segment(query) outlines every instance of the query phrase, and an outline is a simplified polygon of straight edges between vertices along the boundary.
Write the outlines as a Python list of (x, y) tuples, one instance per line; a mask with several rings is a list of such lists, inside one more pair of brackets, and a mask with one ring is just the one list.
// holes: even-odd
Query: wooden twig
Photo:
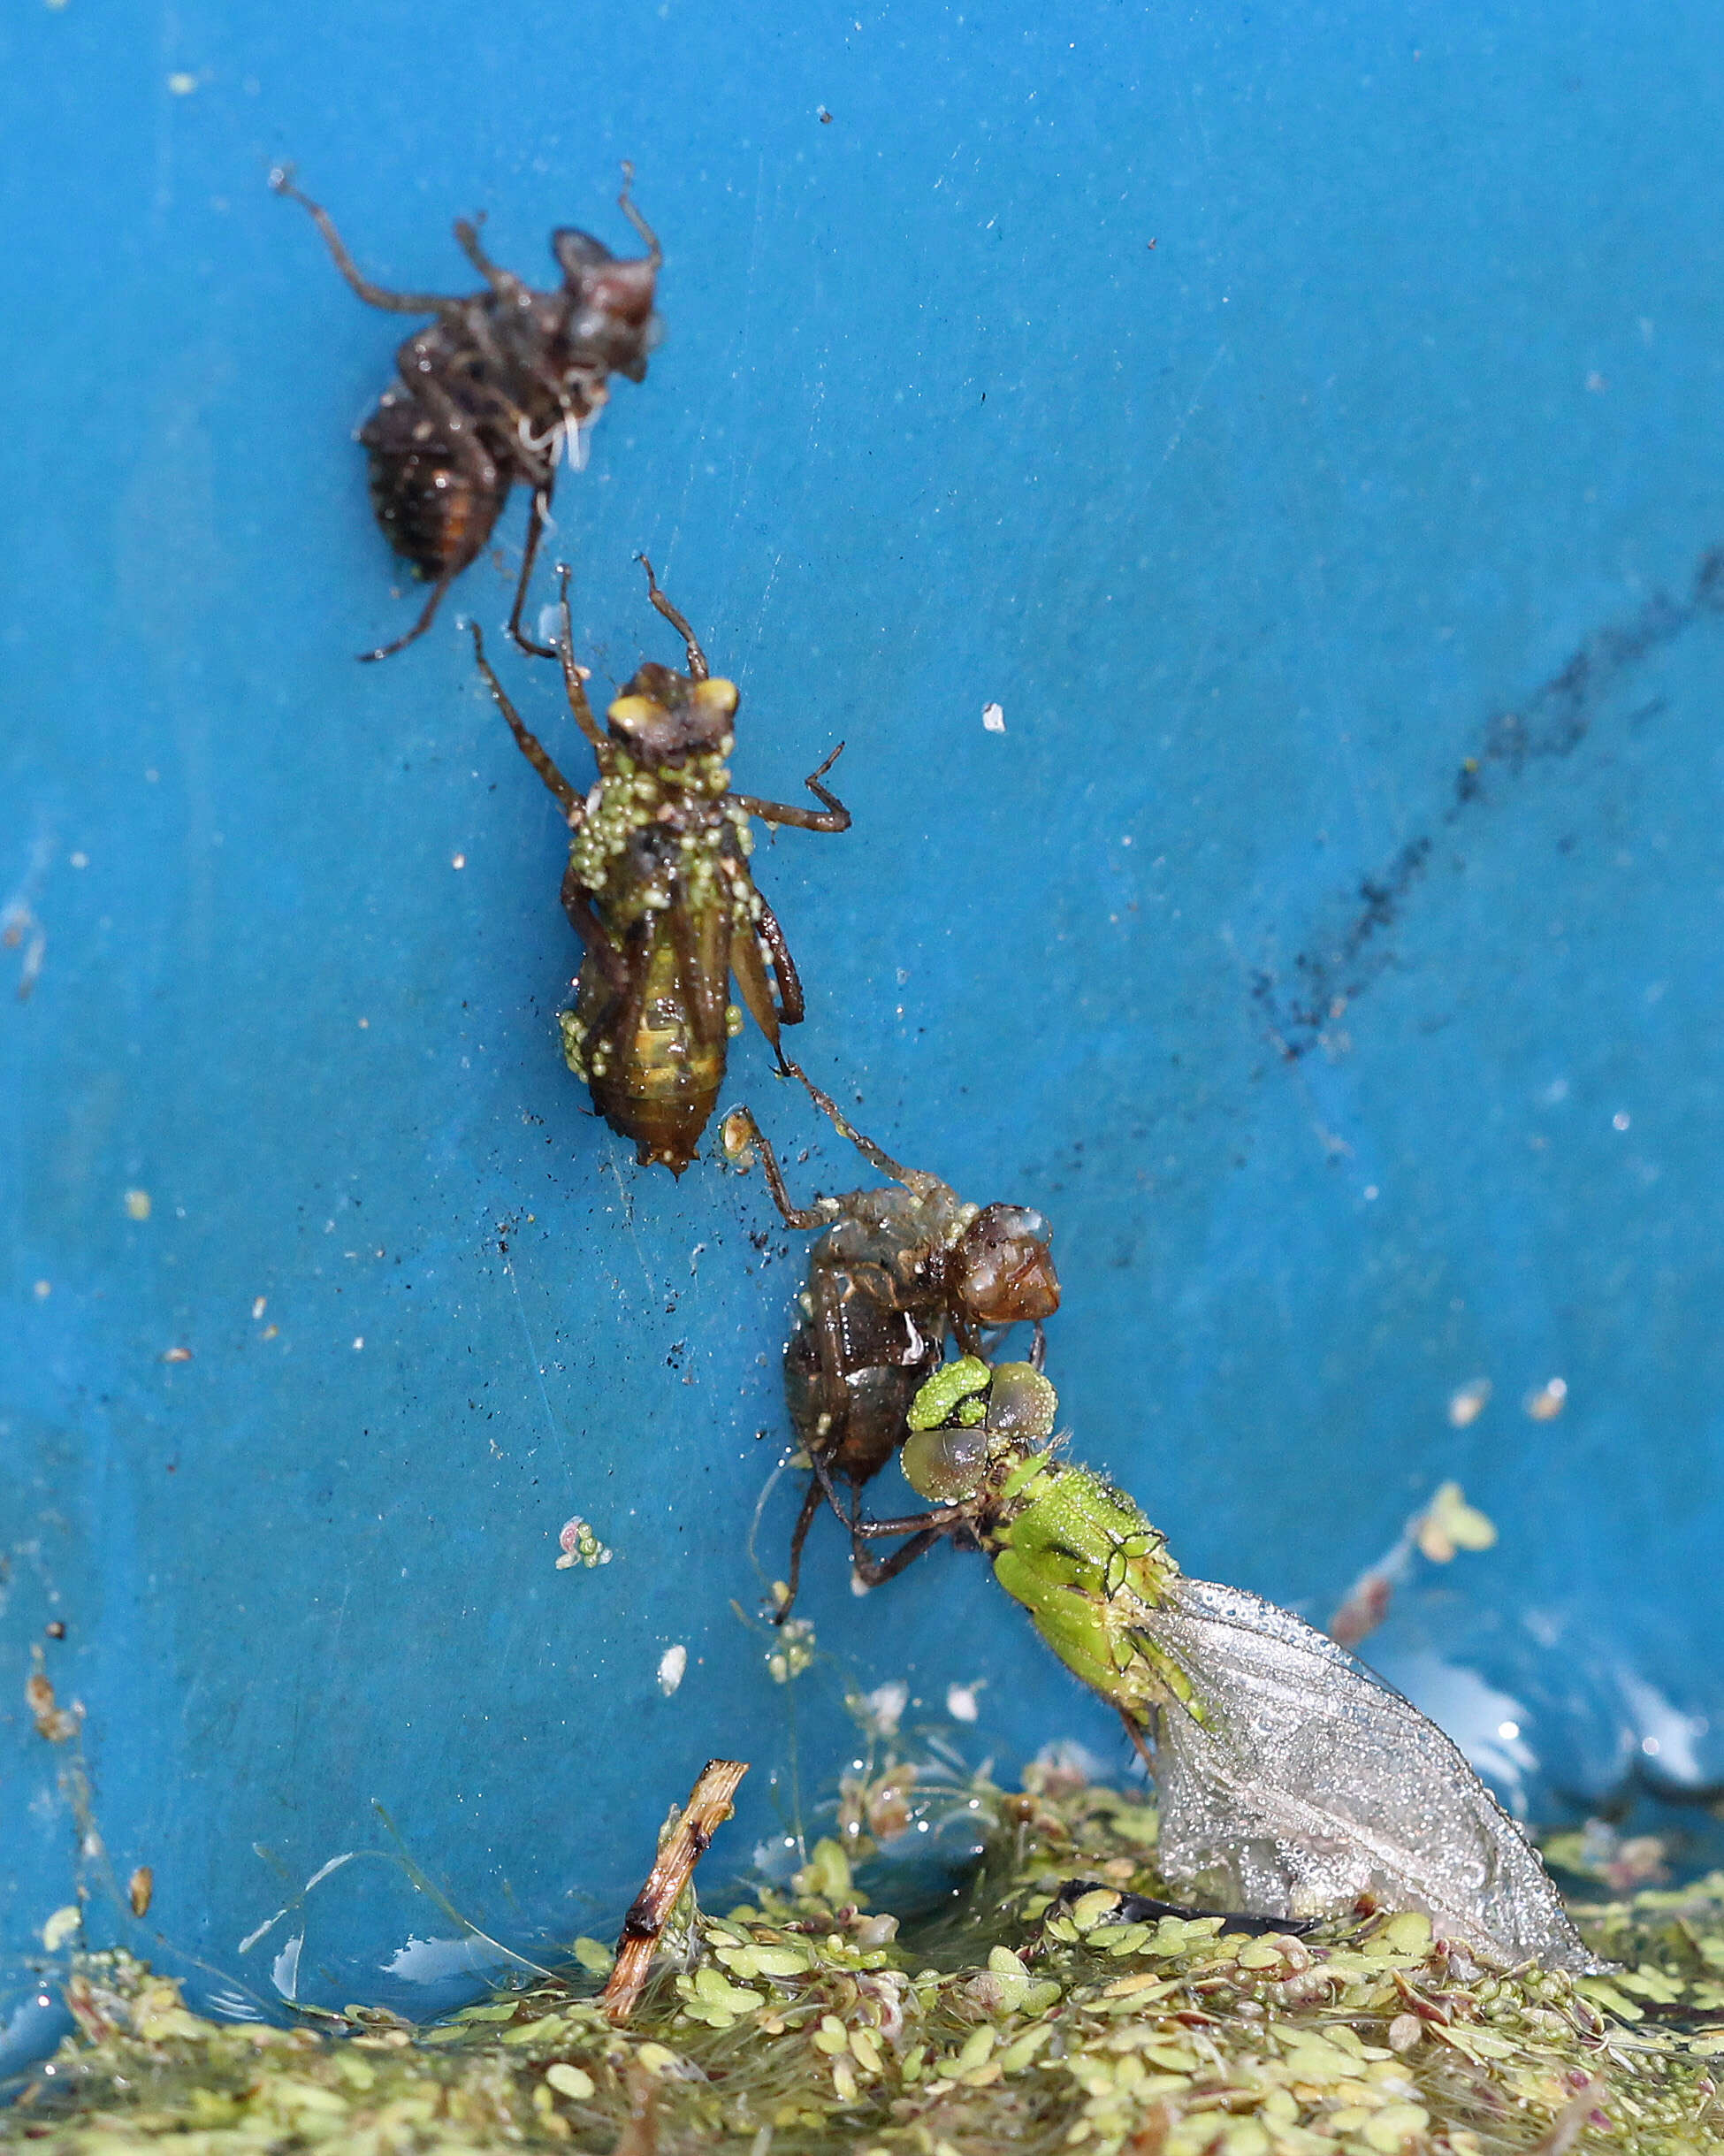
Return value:
[(732, 1816), (734, 1794), (748, 1769), (747, 1762), (716, 1759), (708, 1762), (696, 1782), (687, 1806), (662, 1842), (647, 1880), (625, 1917), (619, 1940), (615, 1964), (601, 1996), (601, 2006), (613, 2025), (627, 2022), (645, 1987), (655, 1949), (665, 1925), (717, 1829)]

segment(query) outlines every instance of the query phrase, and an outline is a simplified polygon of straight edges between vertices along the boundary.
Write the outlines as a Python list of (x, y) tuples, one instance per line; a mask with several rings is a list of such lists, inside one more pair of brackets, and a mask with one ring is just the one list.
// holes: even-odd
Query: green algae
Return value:
[(568, 1976), (507, 1992), (423, 2029), (355, 2007), (313, 2030), (212, 2022), (188, 2011), (175, 1984), (122, 1953), (80, 1956), (66, 1988), (80, 2028), (0, 2121), (0, 2146), (27, 2143), (57, 2156), (115, 2156), (164, 2142), (189, 2156), (336, 2150), (375, 2156), (537, 2147), (669, 2156), (728, 2143), (755, 2156), (842, 2149), (907, 2156), (978, 2156), (998, 2150), (1134, 2156), (1678, 2156), (1724, 2148), (1724, 2105), (1713, 2071), (1724, 2046), (1724, 1877), (1576, 1908), (1590, 1942), (1619, 1965), (1601, 1976), (1497, 1967), (1433, 1940), (1423, 1915), (1369, 1908), (1301, 1935), (1244, 1932), (1216, 1915), (1135, 1920), (1124, 1895), (1167, 1896), (1154, 1867), (1155, 1812), (1139, 1797), (1035, 1769), (1018, 1793), (975, 1782), (969, 1800), (993, 1831), (961, 1906), (919, 1925), (867, 1908), (851, 1869), (916, 1799), (914, 1769), (895, 1762), (840, 1800), (841, 1839), (820, 1842), (797, 1878), (719, 1916), (685, 1901), (639, 2011), (625, 2030), (608, 2024), (593, 1994), (606, 1951), (584, 1939)]

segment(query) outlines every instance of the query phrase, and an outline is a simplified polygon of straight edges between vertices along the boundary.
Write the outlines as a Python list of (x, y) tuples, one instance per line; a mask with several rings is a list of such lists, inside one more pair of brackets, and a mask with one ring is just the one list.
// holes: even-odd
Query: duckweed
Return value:
[(1714, 2067), (1724, 2048), (1724, 1876), (1576, 1908), (1590, 1942), (1618, 1965), (1598, 1976), (1492, 1967), (1434, 1938), (1423, 1915), (1367, 1907), (1302, 1935), (1233, 1931), (1219, 1915), (1125, 1921), (1123, 1894), (1167, 1895), (1154, 1869), (1153, 1816), (1140, 1802), (1061, 1772), (1031, 1773), (1021, 1793), (984, 1792), (996, 1830), (960, 1909), (919, 1928), (867, 1909), (840, 1845), (819, 1844), (794, 1881), (718, 1918), (695, 1911), (628, 2028), (611, 2028), (591, 1994), (605, 1950), (584, 1939), (566, 1978), (499, 1993), (429, 2029), (355, 2007), (310, 2029), (217, 2023), (188, 2011), (175, 1984), (122, 1953), (79, 1956), (65, 1989), (79, 2030), (0, 2120), (0, 2146), (27, 2142), (54, 2156), (119, 2156), (164, 2141), (187, 2156), (250, 2156), (253, 2152), (403, 2156), (541, 2148), (676, 2156), (728, 2145), (751, 2156), (846, 2149), (873, 2156), (1691, 2156), (1724, 2148), (1724, 2106)]

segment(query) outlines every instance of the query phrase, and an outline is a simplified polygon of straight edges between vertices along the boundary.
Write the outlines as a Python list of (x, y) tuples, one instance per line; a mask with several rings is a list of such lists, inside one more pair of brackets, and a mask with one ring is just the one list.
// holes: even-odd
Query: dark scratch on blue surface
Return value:
[[(1438, 821), (1447, 828), (1494, 800), (1488, 781), (1493, 771), (1517, 781), (1534, 761), (1568, 756), (1585, 739), (1606, 701), (1647, 658), (1724, 610), (1724, 547), (1702, 555), (1684, 602), (1658, 592), (1626, 623), (1607, 625), (1582, 644), (1563, 667), (1517, 709), (1501, 711), (1487, 721), (1478, 749), (1463, 761), (1453, 782), (1453, 799)], [(1354, 910), (1332, 944), (1308, 944), (1297, 954), (1285, 982), (1266, 967), (1254, 975), (1253, 994), (1282, 1057), (1295, 1062), (1317, 1044), (1326, 1027), (1397, 961), (1387, 936), (1430, 868), (1438, 834), (1429, 830), (1405, 843), (1384, 868), (1358, 883)], [(1664, 708), (1661, 698), (1638, 707), (1626, 722), (1636, 730)]]

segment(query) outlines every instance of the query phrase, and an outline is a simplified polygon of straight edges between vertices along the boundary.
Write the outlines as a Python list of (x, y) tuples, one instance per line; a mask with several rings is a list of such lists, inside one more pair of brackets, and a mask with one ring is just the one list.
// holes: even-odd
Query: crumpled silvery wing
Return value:
[(1599, 1967), (1575, 1930), (1537, 1854), (1446, 1735), (1338, 1645), (1290, 1614), (1242, 1590), (1181, 1578), (1155, 1619), (1156, 1643), (1182, 1663), (1207, 1711), (1204, 1724), (1173, 1706), (1160, 1711), (1156, 1736), (1161, 1868), (1172, 1884), (1255, 1911), (1303, 1915), (1330, 1910), (1364, 1892), (1430, 1914), (1435, 1931), (1509, 1963), (1528, 1960), (1573, 1971)]

